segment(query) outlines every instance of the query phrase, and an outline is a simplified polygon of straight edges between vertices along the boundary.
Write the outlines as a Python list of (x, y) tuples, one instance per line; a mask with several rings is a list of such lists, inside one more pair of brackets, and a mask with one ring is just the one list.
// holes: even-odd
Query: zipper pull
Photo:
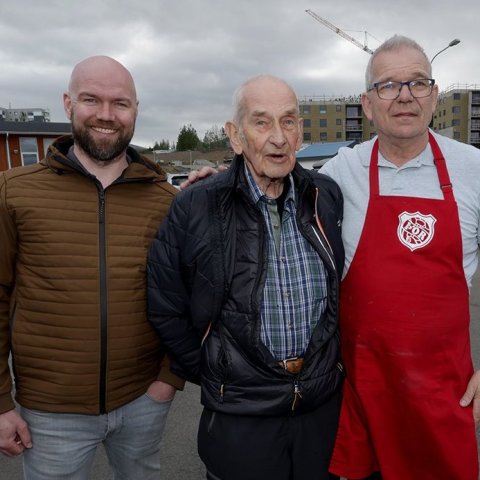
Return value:
[(220, 387), (220, 397), (223, 402), (224, 392), (224, 384), (222, 383)]
[(292, 412), (295, 411), (297, 404), (302, 398), (302, 396), (300, 390), (300, 389), (297, 383), (295, 383), (294, 386), (294, 396), (292, 406)]

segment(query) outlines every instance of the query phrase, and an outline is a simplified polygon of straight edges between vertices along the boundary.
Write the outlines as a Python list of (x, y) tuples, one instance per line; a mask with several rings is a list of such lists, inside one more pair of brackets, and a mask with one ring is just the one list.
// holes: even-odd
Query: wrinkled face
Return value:
[(258, 186), (265, 192), (271, 181), (281, 179), (287, 176), (294, 169), (296, 158), (296, 151), (301, 145), (303, 136), (302, 121), (299, 116), (296, 96), (288, 86), (277, 79), (271, 78), (264, 78), (253, 82), (245, 87), (243, 98), (243, 113), (239, 126), (231, 122), (227, 122), (227, 130), (235, 153), (239, 154), (243, 153), (246, 162)]
[[(392, 140), (399, 139), (414, 139), (426, 134), (433, 113), (435, 109), (438, 93), (438, 88), (435, 84), (431, 96), (420, 98), (413, 98), (407, 86), (403, 86), (399, 96), (393, 100), (380, 99), (375, 89), (362, 96), (362, 103), (364, 111), (369, 120), (373, 120), (380, 138)], [(430, 78), (429, 65), (423, 55), (415, 49), (407, 47), (401, 47), (400, 49), (382, 52), (373, 60), (372, 83), (391, 81), (403, 82), (412, 80)]]
[(95, 68), (88, 65), (80, 70), (72, 79), (69, 92), (64, 95), (64, 104), (66, 112), (72, 123), (72, 131), (76, 147), (78, 147), (94, 161), (107, 162), (113, 160), (123, 154), (128, 146), (133, 136), (137, 111), (137, 100), (134, 86), (128, 73), (117, 65), (112, 64), (108, 62), (102, 65), (94, 64)]

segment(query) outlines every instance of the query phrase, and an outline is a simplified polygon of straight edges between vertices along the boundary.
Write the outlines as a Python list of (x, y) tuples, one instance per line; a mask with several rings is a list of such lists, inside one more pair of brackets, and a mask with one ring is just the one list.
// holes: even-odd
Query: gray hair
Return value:
[(405, 36), (399, 35), (395, 35), (388, 39), (377, 48), (371, 56), (367, 66), (365, 75), (366, 89), (367, 90), (371, 87), (373, 80), (373, 62), (377, 55), (383, 52), (398, 50), (402, 48), (409, 48), (417, 50), (423, 55), (428, 66), (428, 73), (431, 78), (431, 64), (422, 47), (414, 40)]
[(235, 124), (239, 127), (241, 127), (241, 123), (245, 114), (245, 93), (246, 87), (255, 82), (265, 80), (271, 80), (282, 83), (291, 90), (294, 95), (296, 99), (297, 109), (299, 109), (298, 104), (298, 99), (293, 88), (285, 81), (279, 78), (272, 75), (265, 74), (261, 74), (251, 78), (247, 80), (235, 90), (233, 96), (232, 100), (233, 110), (233, 120)]

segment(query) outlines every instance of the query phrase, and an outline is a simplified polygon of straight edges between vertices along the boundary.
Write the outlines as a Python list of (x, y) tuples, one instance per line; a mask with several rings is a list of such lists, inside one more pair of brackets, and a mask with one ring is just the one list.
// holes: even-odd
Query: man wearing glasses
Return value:
[(478, 480), (478, 465), (475, 426), (480, 416), (479, 372), (473, 375), (469, 335), (469, 286), (477, 264), (480, 225), (480, 150), (433, 133), (428, 128), (436, 105), (438, 90), (431, 73), (431, 65), (422, 48), (411, 39), (395, 35), (378, 48), (371, 57), (366, 73), (367, 92), (362, 95), (363, 111), (374, 124), (379, 136), (352, 149), (342, 149), (337, 157), (323, 167), (321, 171), (336, 180), (345, 195), (343, 235), (346, 257), (341, 292), (341, 320), (342, 348), (347, 378), (337, 440), (331, 467), (333, 473), (350, 479), (379, 478), (386, 480), (441, 479)]

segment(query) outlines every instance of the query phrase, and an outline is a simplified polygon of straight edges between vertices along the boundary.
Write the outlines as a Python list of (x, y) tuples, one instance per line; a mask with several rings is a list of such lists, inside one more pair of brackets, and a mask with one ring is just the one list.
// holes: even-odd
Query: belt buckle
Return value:
[(300, 358), (297, 356), (293, 357), (292, 357), (282, 360), (281, 363), (283, 365), (284, 369), (288, 371), (288, 363), (289, 363), (293, 361), (297, 360)]
[(293, 357), (285, 359), (279, 362), (279, 363), (284, 369), (286, 371), (294, 375), (299, 374), (303, 367), (303, 357), (295, 356), (297, 357)]

